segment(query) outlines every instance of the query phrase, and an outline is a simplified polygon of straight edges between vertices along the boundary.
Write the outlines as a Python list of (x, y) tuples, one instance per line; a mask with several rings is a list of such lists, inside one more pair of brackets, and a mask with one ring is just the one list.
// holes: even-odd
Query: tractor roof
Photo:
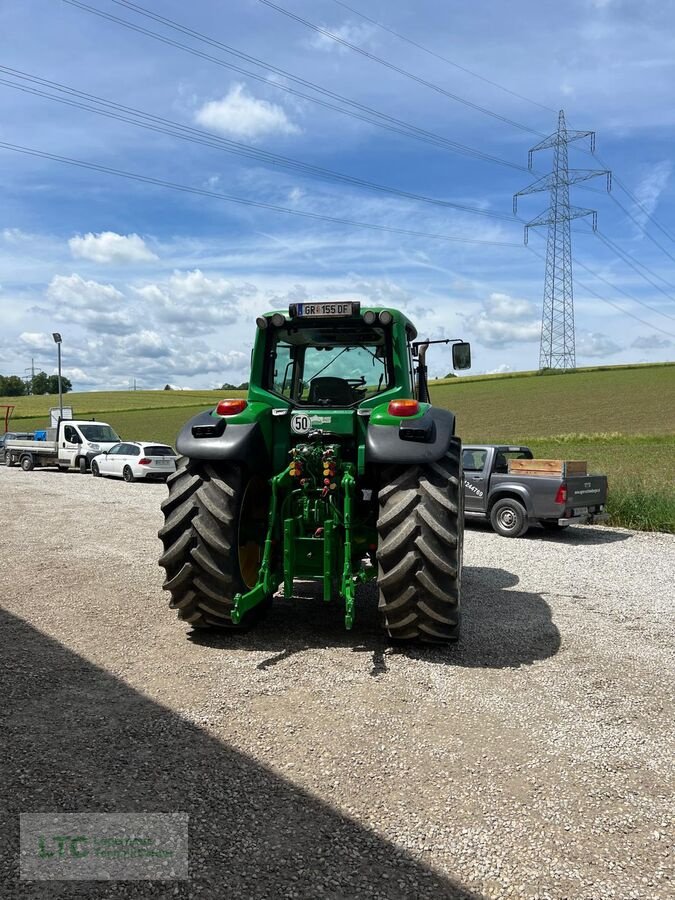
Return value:
[[(365, 312), (371, 311), (377, 314), (387, 310), (394, 318), (394, 322), (399, 322), (405, 327), (409, 340), (414, 340), (418, 335), (417, 329), (410, 319), (401, 311), (391, 307), (369, 306), (365, 306), (359, 303), (359, 311), (355, 315), (343, 318), (353, 321), (357, 317), (362, 317)], [(266, 318), (270, 318), (276, 314), (282, 314), (287, 320), (298, 321), (293, 312), (297, 304), (292, 304), (289, 309), (273, 310), (268, 311), (262, 314)], [(305, 319), (308, 325), (312, 322), (316, 323), (316, 319), (309, 319)], [(335, 316), (335, 322), (339, 321), (343, 317)], [(352, 301), (351, 302), (358, 303), (358, 301)], [(325, 322), (326, 318), (321, 319)]]

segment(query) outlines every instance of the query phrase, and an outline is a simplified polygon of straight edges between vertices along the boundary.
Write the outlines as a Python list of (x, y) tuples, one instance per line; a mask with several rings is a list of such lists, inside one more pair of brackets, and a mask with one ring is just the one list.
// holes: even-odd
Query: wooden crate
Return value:
[(587, 461), (573, 461), (538, 459), (509, 459), (508, 464), (509, 474), (532, 475), (556, 475), (562, 477), (577, 475), (587, 475)]

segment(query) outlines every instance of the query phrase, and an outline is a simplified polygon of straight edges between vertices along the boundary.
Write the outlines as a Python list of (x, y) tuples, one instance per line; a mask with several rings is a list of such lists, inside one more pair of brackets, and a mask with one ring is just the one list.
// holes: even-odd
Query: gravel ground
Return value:
[[(169, 612), (158, 566), (161, 485), (131, 484), (47, 471), (24, 472), (0, 467), (3, 704), (11, 750), (0, 753), (5, 823), (12, 840), (1, 871), (1, 897), (454, 898), (658, 898), (673, 897), (673, 600), (675, 537), (614, 529), (574, 528), (561, 535), (505, 539), (472, 525), (466, 539), (463, 639), (454, 649), (389, 649), (378, 629), (375, 591), (362, 589), (354, 631), (344, 632), (339, 608), (311, 598), (312, 585), (298, 584), (299, 599), (277, 601), (270, 616), (247, 636), (194, 635)], [(186, 811), (190, 816), (190, 882), (19, 883), (16, 876), (19, 811)]]

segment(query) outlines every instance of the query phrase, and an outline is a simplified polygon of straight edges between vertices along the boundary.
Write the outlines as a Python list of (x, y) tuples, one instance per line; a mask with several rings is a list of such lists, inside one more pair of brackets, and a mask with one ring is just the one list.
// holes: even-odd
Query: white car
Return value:
[(170, 474), (176, 471), (176, 452), (171, 446), (151, 442), (119, 442), (105, 452), (97, 455), (91, 460), (91, 472), (94, 477), (104, 476), (121, 477), (127, 482), (132, 482), (138, 479), (151, 479), (166, 480)]

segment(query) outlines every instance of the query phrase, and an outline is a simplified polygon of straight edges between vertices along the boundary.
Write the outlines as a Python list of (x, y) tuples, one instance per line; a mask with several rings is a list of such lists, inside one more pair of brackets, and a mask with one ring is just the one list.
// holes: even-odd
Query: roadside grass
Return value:
[(607, 524), (638, 530), (665, 532), (675, 534), (675, 495), (671, 489), (670, 494), (652, 488), (639, 481), (631, 485), (622, 483), (615, 487), (610, 487), (607, 509), (610, 517)]

